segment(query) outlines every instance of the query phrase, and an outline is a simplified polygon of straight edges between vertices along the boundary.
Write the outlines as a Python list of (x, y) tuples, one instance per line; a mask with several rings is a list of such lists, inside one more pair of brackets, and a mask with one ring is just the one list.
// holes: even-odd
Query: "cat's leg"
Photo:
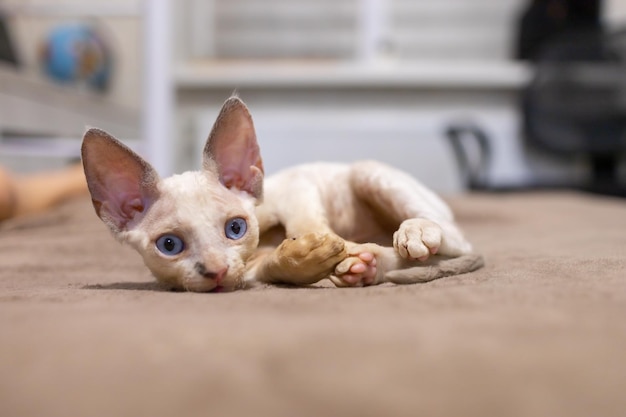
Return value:
[(248, 263), (248, 271), (246, 275), (246, 280), (274, 284), (278, 283), (294, 285), (309, 285), (317, 282), (327, 277), (334, 272), (335, 266), (348, 256), (344, 240), (332, 233), (316, 233), (312, 232), (297, 237), (285, 239), (277, 248), (260, 248), (255, 258)]
[(385, 282), (385, 276), (386, 272), (404, 267), (407, 261), (399, 256), (397, 252), (391, 247), (384, 247), (374, 243), (359, 244), (351, 242), (346, 242), (346, 247), (347, 255), (335, 268), (334, 273), (330, 276), (330, 280), (338, 287), (346, 287), (376, 285)]
[(401, 256), (397, 250), (393, 247), (387, 247), (372, 243), (362, 243), (346, 242), (346, 248), (347, 256), (336, 266), (333, 274), (330, 278), (333, 283), (339, 287), (376, 285), (387, 281), (387, 274), (390, 272), (425, 265), (422, 261)]
[(280, 177), (267, 187), (267, 197), (264, 204), (257, 208), (257, 215), (262, 233), (275, 225), (283, 226), (286, 239), (273, 250), (265, 250), (263, 260), (257, 260), (253, 275), (255, 280), (270, 283), (283, 283), (295, 285), (309, 285), (327, 277), (334, 272), (334, 267), (347, 256), (344, 240), (334, 233), (329, 224), (318, 186), (306, 175), (300, 175), (296, 172), (288, 177)]
[(425, 261), (431, 255), (436, 254), (452, 257), (470, 253), (472, 249), (471, 244), (466, 240), (461, 231), (455, 223), (451, 210), (437, 195), (404, 172), (378, 162), (367, 162), (354, 164), (351, 173), (350, 182), (355, 195), (375, 211), (382, 223), (396, 225), (397, 229), (393, 236), (393, 246), (403, 259)]
[(409, 259), (401, 256), (394, 247), (385, 247), (371, 243), (359, 244), (347, 242), (347, 250), (348, 256), (336, 266), (334, 274), (330, 276), (331, 281), (338, 287), (349, 287), (374, 285), (386, 282), (401, 284), (423, 283), (444, 277), (472, 272), (484, 266), (484, 260), (482, 255), (471, 253), (454, 257), (435, 255), (424, 261)]
[(392, 247), (386, 247), (371, 243), (348, 243), (348, 257), (337, 265), (334, 276), (330, 279), (338, 286), (351, 286), (372, 285), (387, 281), (390, 272), (423, 266), (431, 269), (413, 270), (411, 278), (418, 282), (455, 273), (467, 272), (463, 262), (451, 266), (440, 261), (465, 255), (470, 256), (471, 246), (455, 223), (450, 209), (438, 196), (404, 172), (377, 162), (361, 162), (353, 165), (350, 178), (352, 190), (359, 199), (374, 210), (381, 224), (394, 225), (398, 228), (393, 234)]

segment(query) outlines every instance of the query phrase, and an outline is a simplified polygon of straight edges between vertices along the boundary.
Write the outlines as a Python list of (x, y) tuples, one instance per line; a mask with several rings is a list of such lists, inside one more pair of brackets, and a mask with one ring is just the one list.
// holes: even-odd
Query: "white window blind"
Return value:
[[(517, 17), (526, 0), (273, 0), (195, 0), (196, 5), (203, 2), (205, 13), (213, 16), (198, 16), (201, 10), (192, 10), (193, 20), (203, 27), (195, 29), (195, 34), (211, 31), (205, 39), (193, 38), (192, 43), (205, 42), (199, 50), (209, 51), (213, 58), (230, 59), (304, 58), (343, 59), (357, 58), (362, 54), (364, 42), (377, 52), (401, 59), (420, 60), (447, 59), (504, 59), (510, 57)], [(375, 37), (369, 36), (368, 31), (375, 31)], [(212, 7), (205, 7), (210, 2)]]

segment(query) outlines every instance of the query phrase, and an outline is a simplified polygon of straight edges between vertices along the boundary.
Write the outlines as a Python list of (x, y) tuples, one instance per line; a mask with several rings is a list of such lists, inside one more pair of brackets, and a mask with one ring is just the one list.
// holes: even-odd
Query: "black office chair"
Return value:
[(523, 92), (521, 105), (524, 137), (529, 145), (557, 156), (581, 155), (587, 157), (590, 163), (589, 181), (581, 187), (594, 192), (622, 195), (626, 195), (626, 186), (620, 184), (617, 173), (618, 163), (626, 148), (626, 69), (622, 47), (623, 34), (606, 35), (592, 32), (560, 37), (546, 44), (539, 55), (535, 68), (535, 74), (530, 84)]
[[(625, 32), (608, 35), (593, 31), (588, 33), (570, 33), (546, 43), (539, 54), (535, 63), (533, 79), (522, 92), (520, 105), (524, 140), (531, 147), (558, 157), (585, 156), (590, 160), (589, 181), (585, 184), (557, 184), (561, 187), (578, 188), (599, 193), (626, 196), (626, 185), (620, 184), (618, 176), (618, 164), (626, 149), (626, 85)], [(446, 133), (470, 189), (490, 189), (485, 174), (491, 161), (490, 139), (479, 126), (468, 124), (456, 124), (449, 127)], [(467, 143), (473, 139), (478, 145), (480, 157), (471, 165), (467, 152)], [(523, 185), (527, 188), (551, 188), (556, 186), (539, 180), (535, 183)]]

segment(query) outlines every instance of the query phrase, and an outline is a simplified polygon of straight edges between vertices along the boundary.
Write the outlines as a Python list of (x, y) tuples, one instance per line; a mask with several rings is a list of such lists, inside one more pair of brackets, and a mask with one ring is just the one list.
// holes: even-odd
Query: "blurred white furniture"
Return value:
[(202, 146), (224, 99), (236, 89), (252, 110), (267, 172), (272, 172), (293, 164), (315, 160), (348, 161), (367, 158), (376, 158), (408, 171), (432, 187), (445, 192), (458, 192), (462, 182), (445, 137), (446, 129), (451, 122), (470, 120), (481, 125), (489, 132), (502, 139), (495, 144), (493, 174), (504, 182), (514, 181), (524, 169), (522, 161), (517, 160), (518, 132), (517, 93), (530, 75), (527, 67), (503, 62), (465, 62), (456, 66), (447, 62), (409, 63), (364, 66), (357, 63), (319, 62), (199, 62), (195, 64), (186, 63), (176, 67), (174, 73), (179, 121), (195, 139), (195, 161), (189, 165), (198, 166)]
[(82, 135), (86, 126), (97, 126), (114, 131), (132, 138), (138, 137), (138, 115), (126, 108), (112, 104), (95, 93), (57, 85), (31, 75), (23, 73), (11, 66), (0, 64), (0, 151), (4, 154), (69, 157), (79, 156), (80, 143), (76, 140)]
[[(455, 167), (442, 136), (447, 123), (460, 118), (478, 118), (487, 129), (498, 130), (498, 136), (515, 138), (517, 126), (516, 106), (517, 92), (528, 81), (529, 69), (506, 59), (514, 10), (522, 0), (504, 0), (496, 5), (490, 0), (444, 0), (435, 3), (425, 0), (321, 0), (317, 2), (271, 0), (272, 5), (252, 0), (144, 0), (121, 3), (75, 4), (62, 7), (25, 5), (20, 12), (64, 16), (135, 16), (143, 25), (141, 115), (111, 104), (93, 94), (38, 81), (5, 68), (0, 69), (0, 127), (8, 132), (57, 137), (36, 142), (37, 148), (49, 153), (77, 152), (76, 141), (86, 124), (110, 129), (126, 139), (138, 138), (137, 148), (164, 175), (197, 166), (199, 150), (223, 100), (236, 89), (253, 109), (268, 173), (297, 162), (313, 159), (348, 160), (373, 156), (407, 169), (435, 188), (455, 190)], [(522, 169), (521, 162), (505, 157), (493, 169), (503, 178)], [(4, 137), (0, 150), (24, 151), (26, 140), (11, 141)], [(511, 156), (515, 141), (501, 141), (494, 151)]]
[(317, 159), (346, 161), (364, 158), (382, 159), (412, 173), (434, 188), (450, 192), (458, 191), (461, 185), (455, 162), (444, 138), (448, 123), (461, 119), (473, 119), (501, 139), (495, 146), (494, 175), (504, 182), (515, 180), (525, 168), (519, 157), (517, 95), (531, 75), (527, 67), (508, 59), (515, 12), (522, 0), (505, 0), (495, 3), (490, 0), (323, 0), (317, 2), (274, 0), (264, 2), (249, 0), (189, 0), (177, 3), (176, 50), (172, 78), (179, 138), (191, 135), (193, 144), (177, 156), (180, 165), (198, 166), (202, 145), (222, 103), (235, 89), (252, 109), (267, 173), (293, 164)]
[(38, 16), (81, 19), (99, 17), (133, 17), (140, 21), (144, 29), (143, 44), (136, 48), (143, 54), (142, 77), (145, 84), (142, 89), (142, 113), (112, 102), (105, 97), (92, 92), (70, 86), (60, 86), (8, 65), (0, 65), (0, 153), (69, 157), (79, 156), (80, 140), (86, 126), (95, 126), (115, 132), (122, 138), (138, 140), (134, 145), (163, 172), (171, 172), (169, 150), (169, 121), (172, 117), (169, 68), (171, 61), (169, 43), (171, 37), (168, 30), (170, 19), (167, 0), (146, 0), (141, 1), (129, 1), (122, 4), (91, 3), (57, 4), (31, 3), (19, 4), (10, 8), (8, 12)]

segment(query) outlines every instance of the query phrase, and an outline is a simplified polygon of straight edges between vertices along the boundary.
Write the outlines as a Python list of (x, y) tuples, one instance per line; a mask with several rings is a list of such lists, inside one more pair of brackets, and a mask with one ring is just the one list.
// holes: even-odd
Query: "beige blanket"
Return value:
[(0, 226), (0, 416), (81, 416), (359, 416), (626, 416), (626, 201), (565, 193), (559, 194), (472, 195), (451, 200), (457, 216), (476, 248), (486, 256), (487, 267), (477, 272), (418, 285), (339, 289), (324, 285), (302, 289), (269, 287), (224, 294), (175, 293), (158, 291), (136, 253), (116, 243), (96, 217), (86, 197), (41, 216), (9, 222)]

